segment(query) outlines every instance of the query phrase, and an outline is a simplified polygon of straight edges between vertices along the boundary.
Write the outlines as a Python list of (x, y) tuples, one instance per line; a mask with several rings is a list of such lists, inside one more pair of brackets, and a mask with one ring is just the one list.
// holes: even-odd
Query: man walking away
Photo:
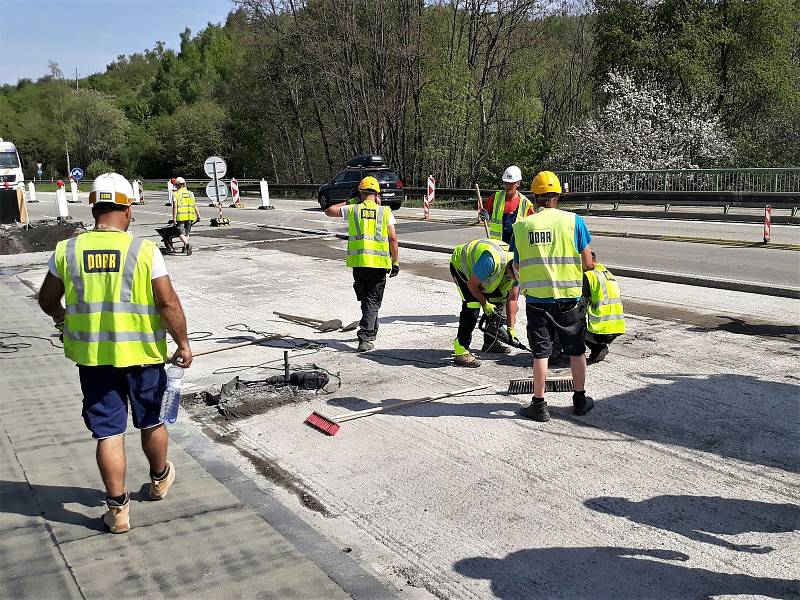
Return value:
[(594, 406), (593, 399), (585, 394), (586, 363), (584, 337), (586, 322), (582, 299), (583, 273), (594, 267), (590, 245), (591, 237), (582, 218), (573, 213), (557, 209), (556, 205), (562, 191), (558, 177), (548, 170), (537, 174), (532, 183), (531, 190), (535, 194), (536, 212), (513, 225), (515, 260), (519, 266), (521, 292), (526, 296), (527, 333), (534, 360), (533, 368), (534, 394), (531, 404), (521, 410), (523, 415), (542, 422), (548, 421), (550, 417), (544, 397), (549, 358), (552, 352), (554, 335), (557, 331), (565, 354), (569, 356), (574, 386), (573, 403), (575, 415), (586, 415)]
[[(620, 289), (617, 281), (611, 272), (602, 264), (595, 262), (594, 269), (584, 272), (584, 287), (583, 294), (587, 299), (587, 329), (585, 337), (585, 343), (591, 350), (588, 360), (588, 364), (600, 362), (607, 356), (609, 344), (618, 336), (625, 333), (625, 324)], [(592, 252), (592, 259), (596, 260), (595, 252)]]
[(354, 287), (357, 298), (361, 304), (362, 317), (359, 324), (358, 339), (358, 352), (373, 350), (378, 330), (378, 314), (382, 301), (388, 272), (390, 277), (395, 277), (399, 272), (399, 248), (395, 228), (395, 218), (390, 208), (380, 205), (380, 187), (376, 178), (369, 176), (362, 179), (359, 184), (359, 202), (352, 204), (344, 202), (328, 207), (325, 212), (327, 216), (343, 218), (348, 224), (349, 230), (346, 265), (353, 269)]
[[(451, 275), (459, 290), (462, 301), (457, 337), (454, 341), (455, 366), (478, 367), (481, 363), (469, 350), (473, 331), (478, 320), (481, 306), (485, 315), (490, 318), (497, 313), (498, 306), (505, 304), (511, 292), (516, 289), (517, 277), (514, 269), (513, 254), (508, 251), (508, 245), (503, 242), (489, 239), (479, 239), (456, 247), (451, 257), (450, 266)], [(516, 340), (516, 333), (514, 327), (516, 315), (516, 301), (505, 318), (509, 334)], [(491, 341), (486, 339), (490, 335), (488, 328), (484, 335), (485, 341), (484, 347), (491, 345)]]
[(173, 219), (178, 229), (180, 239), (183, 244), (182, 251), (191, 256), (192, 250), (188, 240), (192, 225), (199, 220), (194, 194), (186, 188), (186, 180), (182, 177), (178, 177), (176, 180), (177, 189), (174, 193), (173, 212)]
[(49, 264), (49, 269), (39, 294), (39, 304), (62, 331), (65, 356), (77, 364), (83, 397), (83, 416), (86, 426), (97, 440), (96, 458), (107, 493), (107, 511), (102, 519), (111, 533), (124, 533), (130, 529), (129, 496), (125, 486), (126, 464), (124, 442), (129, 406), (134, 426), (141, 431), (141, 444), (150, 466), (150, 500), (162, 500), (175, 480), (175, 467), (167, 458), (168, 432), (159, 415), (166, 382), (164, 366), (167, 357), (166, 328), (178, 346), (172, 361), (186, 369), (192, 364), (192, 358), (183, 310), (167, 273), (162, 255), (152, 241), (133, 237), (126, 233), (131, 221), (132, 185), (121, 175), (109, 173), (100, 176), (94, 181), (89, 200), (96, 228), (58, 244)]

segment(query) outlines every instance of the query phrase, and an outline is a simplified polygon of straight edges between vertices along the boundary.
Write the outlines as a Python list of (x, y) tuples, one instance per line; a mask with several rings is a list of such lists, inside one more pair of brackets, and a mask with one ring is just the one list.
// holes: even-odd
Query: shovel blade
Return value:
[(353, 331), (357, 329), (359, 325), (359, 321), (354, 321), (345, 326), (344, 325), (341, 329), (342, 332), (346, 332)]

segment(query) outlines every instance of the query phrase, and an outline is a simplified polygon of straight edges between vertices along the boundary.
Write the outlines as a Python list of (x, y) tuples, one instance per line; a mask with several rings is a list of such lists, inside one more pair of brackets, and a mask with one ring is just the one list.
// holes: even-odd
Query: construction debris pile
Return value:
[(16, 254), (43, 251), (53, 251), (59, 241), (70, 238), (87, 230), (82, 222), (49, 220), (31, 221), (28, 226), (14, 225), (0, 225), (0, 255)]

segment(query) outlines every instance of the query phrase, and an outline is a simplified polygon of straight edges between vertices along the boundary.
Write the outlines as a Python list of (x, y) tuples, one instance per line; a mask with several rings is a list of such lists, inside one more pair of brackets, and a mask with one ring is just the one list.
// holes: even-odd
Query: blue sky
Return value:
[(100, 72), (120, 54), (129, 54), (153, 47), (156, 41), (164, 41), (169, 48), (179, 47), (179, 34), (187, 26), (195, 33), (209, 22), (216, 23), (223, 22), (234, 6), (231, 0), (0, 0), (0, 83), (15, 83), (21, 78), (27, 77), (34, 80), (46, 74), (48, 61), (52, 59), (59, 64), (66, 77), (73, 77), (76, 66), (81, 77)]

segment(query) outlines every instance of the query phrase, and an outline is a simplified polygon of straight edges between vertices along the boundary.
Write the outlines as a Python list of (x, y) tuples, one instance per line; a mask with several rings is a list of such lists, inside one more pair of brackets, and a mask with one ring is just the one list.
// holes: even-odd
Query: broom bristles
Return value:
[(333, 436), (339, 431), (340, 425), (321, 414), (314, 411), (309, 415), (305, 421), (306, 424), (319, 430), (328, 435)]
[[(574, 383), (571, 377), (565, 376), (563, 377), (547, 378), (545, 385), (545, 392), (565, 392), (574, 391)], [(533, 394), (533, 380), (529, 378), (524, 379), (513, 379), (509, 381), (508, 394)]]

